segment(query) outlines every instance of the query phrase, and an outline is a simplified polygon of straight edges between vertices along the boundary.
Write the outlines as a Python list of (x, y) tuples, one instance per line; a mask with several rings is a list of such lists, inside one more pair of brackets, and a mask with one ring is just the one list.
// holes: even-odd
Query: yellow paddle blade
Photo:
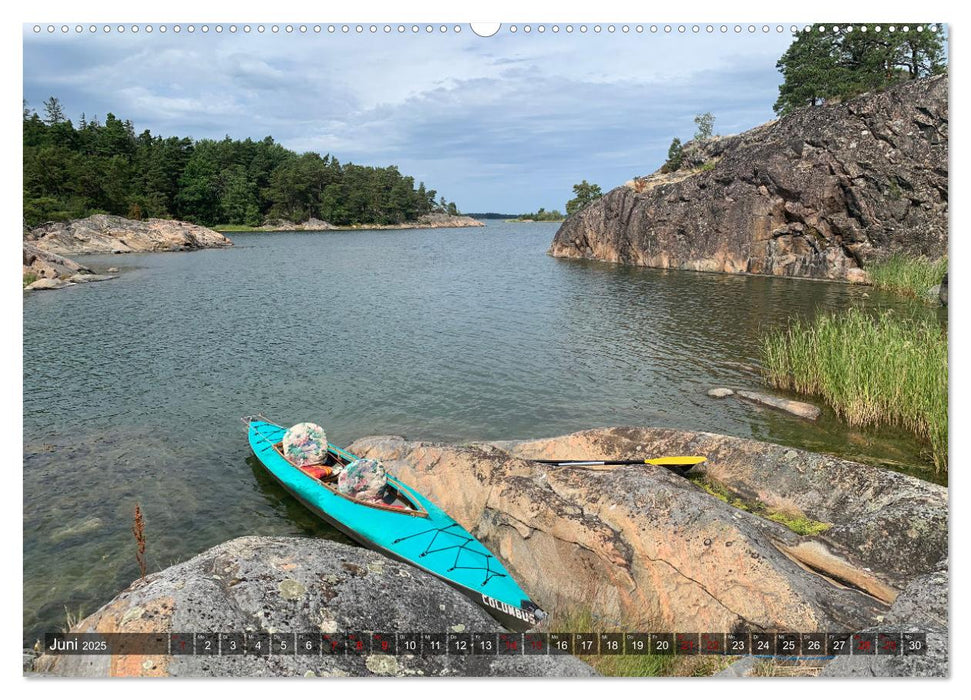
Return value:
[(644, 464), (650, 464), (658, 466), (689, 466), (704, 463), (708, 459), (703, 456), (671, 456), (644, 460)]

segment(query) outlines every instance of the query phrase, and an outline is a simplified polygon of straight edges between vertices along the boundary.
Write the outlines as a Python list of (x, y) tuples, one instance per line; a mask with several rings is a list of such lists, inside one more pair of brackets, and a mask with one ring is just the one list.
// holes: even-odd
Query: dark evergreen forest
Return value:
[(161, 137), (146, 130), (137, 134), (132, 123), (108, 113), (104, 121), (82, 115), (76, 125), (66, 118), (61, 103), (54, 97), (44, 102), (43, 117), (25, 105), (23, 119), (23, 191), (24, 221), (29, 227), (48, 221), (85, 217), (98, 212), (135, 218), (174, 218), (209, 226), (220, 224), (255, 226), (276, 218), (300, 223), (314, 217), (338, 225), (371, 224), (392, 225), (414, 220), (433, 211), (457, 212), (456, 204), (436, 199), (437, 192), (401, 173), (396, 166), (374, 167), (339, 162), (336, 157), (311, 152), (298, 154), (281, 146), (269, 136), (261, 140), (196, 140), (186, 137)]

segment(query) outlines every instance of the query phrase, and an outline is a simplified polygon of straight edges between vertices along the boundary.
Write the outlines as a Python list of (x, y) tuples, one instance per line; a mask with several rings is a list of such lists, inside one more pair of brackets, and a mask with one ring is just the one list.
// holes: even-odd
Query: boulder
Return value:
[(303, 230), (312, 231), (330, 230), (336, 228), (335, 226), (325, 221), (311, 217), (299, 227)]
[(948, 79), (945, 75), (904, 82), (883, 92), (868, 93), (840, 104), (806, 108), (738, 135), (686, 144), (681, 169), (635, 179), (630, 186), (618, 187), (567, 219), (554, 236), (549, 253), (555, 257), (586, 258), (651, 267), (717, 272), (764, 274), (866, 282), (866, 267), (897, 253), (938, 258), (948, 253)]
[(791, 400), (759, 392), (741, 390), (735, 393), (740, 398), (784, 411), (808, 420), (816, 420), (821, 413), (821, 409), (811, 404), (799, 401)]
[(732, 389), (724, 388), (713, 388), (708, 391), (707, 395), (714, 398), (723, 398), (731, 396), (735, 393)]
[(119, 216), (100, 214), (77, 220), (47, 223), (24, 233), (24, 240), (39, 249), (60, 255), (179, 251), (231, 246), (232, 242), (223, 235), (208, 228), (180, 221), (160, 219), (149, 219), (142, 221), (129, 220)]
[[(73, 632), (267, 632), (272, 633), (401, 632), (500, 632), (504, 629), (476, 604), (440, 580), (409, 565), (389, 560), (371, 551), (321, 539), (251, 536), (232, 540), (136, 582), (74, 628)], [(96, 656), (43, 655), (32, 663), (34, 672), (71, 677), (155, 676), (595, 676), (590, 666), (571, 656), (433, 656), (372, 654), (338, 656), (274, 655), (263, 657), (223, 655)]]
[(917, 577), (911, 581), (895, 602), (882, 624), (860, 631), (867, 632), (926, 633), (926, 653), (922, 655), (842, 656), (831, 661), (819, 675), (829, 677), (947, 677), (949, 673), (948, 632), (948, 561), (943, 559), (934, 572)]
[(38, 247), (24, 239), (23, 244), (23, 277), (30, 275), (40, 279), (56, 279), (79, 274), (90, 274), (92, 271), (76, 262)]
[(468, 216), (460, 215), (453, 215), (437, 212), (422, 215), (416, 224), (411, 225), (416, 228), (449, 228), (482, 227), (486, 225), (483, 222)]
[[(363, 438), (348, 447), (353, 453), (382, 460), (389, 471), (431, 498), (498, 555), (539, 605), (553, 612), (594, 612), (604, 623), (676, 631), (788, 630), (805, 631), (859, 629), (878, 622), (905, 583), (934, 564), (947, 547), (946, 490), (910, 477), (784, 447), (712, 434), (641, 428), (596, 429), (554, 439), (457, 447), (388, 437)], [(710, 460), (700, 473), (751, 502), (830, 525), (822, 535), (800, 535), (781, 524), (729, 505), (697, 484), (661, 468), (644, 465), (590, 468), (540, 465), (528, 459), (622, 459), (667, 454), (705, 454)]]

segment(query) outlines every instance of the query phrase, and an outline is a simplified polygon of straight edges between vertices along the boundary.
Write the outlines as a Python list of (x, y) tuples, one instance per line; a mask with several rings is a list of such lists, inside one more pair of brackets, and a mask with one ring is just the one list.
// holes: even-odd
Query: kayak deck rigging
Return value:
[[(490, 561), (494, 559), (491, 554), (476, 551), (468, 547), (477, 541), (470, 536), (449, 532), (450, 529), (459, 527), (457, 523), (453, 523), (447, 526), (434, 528), (395, 539), (392, 543), (397, 544), (406, 540), (429, 534), (434, 533), (426, 546), (424, 551), (419, 554), (420, 558), (436, 553), (457, 549), (454, 562), (451, 568), (446, 570), (450, 572), (461, 569), (468, 570), (483, 570), (487, 573), (482, 585), (487, 584), (492, 577), (506, 577), (505, 573), (494, 571), (490, 568)], [(463, 552), (482, 557), (485, 562), (485, 566), (459, 566), (459, 560)], [(433, 549), (432, 548), (440, 534), (460, 539), (461, 544), (455, 544)]]

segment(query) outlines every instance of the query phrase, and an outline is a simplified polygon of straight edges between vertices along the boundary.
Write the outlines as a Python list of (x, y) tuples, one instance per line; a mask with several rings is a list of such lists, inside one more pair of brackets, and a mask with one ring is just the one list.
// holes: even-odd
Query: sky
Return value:
[(155, 134), (196, 138), (272, 138), (292, 150), (330, 153), (341, 161), (380, 166), (393, 164), (469, 212), (523, 213), (541, 208), (563, 210), (575, 184), (586, 178), (606, 191), (637, 175), (650, 174), (662, 164), (673, 136), (687, 141), (695, 132), (694, 115), (712, 111), (717, 134), (737, 133), (770, 120), (781, 77), (774, 65), (792, 39), (789, 30), (726, 31), (679, 31), (622, 30), (594, 32), (539, 31), (504, 25), (494, 37), (478, 37), (464, 24), (461, 31), (404, 32), (376, 30), (320, 31), (270, 33), (222, 31), (172, 32), (133, 32), (73, 30), (35, 33), (32, 25), (24, 25), (23, 64), (24, 100), (41, 114), (44, 99), (56, 95), (75, 124), (81, 114), (102, 118), (109, 112)]

